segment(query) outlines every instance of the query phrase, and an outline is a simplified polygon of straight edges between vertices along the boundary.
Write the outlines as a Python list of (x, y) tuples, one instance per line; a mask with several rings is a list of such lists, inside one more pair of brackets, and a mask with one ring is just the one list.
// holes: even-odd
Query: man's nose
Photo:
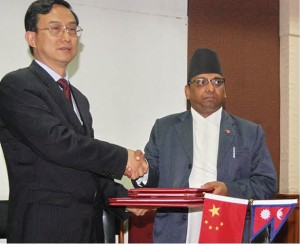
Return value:
[(69, 33), (68, 29), (64, 28), (62, 36), (63, 38), (69, 41), (71, 38), (70, 34)]
[(215, 88), (210, 80), (209, 83), (205, 86), (207, 87), (205, 87), (207, 92), (212, 92), (216, 89)]

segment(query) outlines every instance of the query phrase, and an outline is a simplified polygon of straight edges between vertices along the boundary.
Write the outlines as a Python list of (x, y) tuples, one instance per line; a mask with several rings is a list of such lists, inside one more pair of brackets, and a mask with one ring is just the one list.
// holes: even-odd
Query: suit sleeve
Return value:
[(113, 198), (128, 197), (128, 190), (122, 185), (116, 182), (111, 178), (99, 177), (96, 178), (96, 179), (98, 187), (99, 197), (99, 204), (106, 210), (112, 213), (119, 219), (123, 221), (127, 219), (131, 216), (131, 213), (125, 211), (126, 207), (117, 207), (113, 206), (113, 207), (109, 206), (109, 198)]

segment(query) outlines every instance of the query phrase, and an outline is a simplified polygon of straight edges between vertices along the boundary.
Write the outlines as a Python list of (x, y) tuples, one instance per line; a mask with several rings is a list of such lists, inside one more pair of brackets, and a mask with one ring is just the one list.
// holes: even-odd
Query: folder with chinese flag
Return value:
[(249, 201), (244, 199), (228, 197), (206, 193), (204, 197), (203, 213), (199, 241), (199, 243), (229, 243), (237, 242), (241, 243), (243, 234), (245, 218), (246, 214), (247, 206)]

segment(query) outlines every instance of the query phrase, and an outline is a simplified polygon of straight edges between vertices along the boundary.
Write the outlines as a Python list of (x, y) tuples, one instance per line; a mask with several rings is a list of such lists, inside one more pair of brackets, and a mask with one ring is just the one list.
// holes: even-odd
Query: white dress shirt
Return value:
[[(189, 188), (199, 188), (206, 183), (212, 181), (216, 181), (217, 177), (217, 160), (219, 140), (219, 131), (221, 118), (222, 108), (217, 111), (206, 118), (203, 117), (192, 108), (191, 108), (193, 123), (193, 165), (189, 180)], [(187, 234), (186, 243), (198, 243), (200, 231), (202, 216), (202, 207), (194, 207), (189, 209)]]

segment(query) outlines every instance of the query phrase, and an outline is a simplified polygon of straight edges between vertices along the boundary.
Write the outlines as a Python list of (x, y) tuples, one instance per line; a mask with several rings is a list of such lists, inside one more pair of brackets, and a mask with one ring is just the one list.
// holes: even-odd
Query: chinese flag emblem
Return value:
[(202, 220), (201, 228), (200, 232), (199, 243), (207, 243), (211, 242), (215, 243), (226, 242), (241, 242), (243, 234), (245, 218), (248, 202), (248, 200), (235, 198), (227, 197), (206, 193), (204, 197), (203, 215)]

